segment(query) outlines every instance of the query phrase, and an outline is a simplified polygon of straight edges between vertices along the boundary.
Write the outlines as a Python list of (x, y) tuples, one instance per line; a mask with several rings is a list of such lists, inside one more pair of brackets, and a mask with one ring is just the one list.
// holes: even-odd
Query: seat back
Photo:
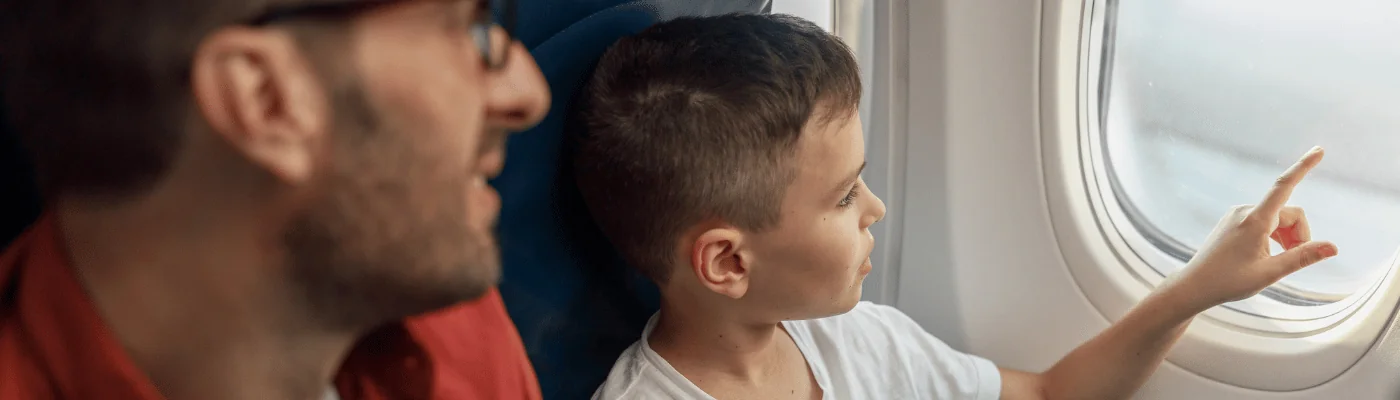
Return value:
[[(565, 121), (571, 102), (605, 50), (619, 39), (639, 32), (655, 23), (683, 16), (710, 16), (741, 12), (767, 12), (769, 0), (659, 0), (624, 2), (578, 20), (531, 49), (548, 82), (553, 96), (550, 114), (536, 127), (511, 137), (507, 146), (507, 166), (493, 183), (502, 195), (503, 205), (498, 229), (504, 269), (500, 290), (510, 314), (521, 333), (547, 399), (585, 399), (601, 384), (620, 352), (637, 340), (648, 318), (657, 310), (659, 298), (655, 285), (624, 264), (592, 222), (580, 200), (565, 158), (572, 134)], [(522, 16), (522, 26), (529, 24), (527, 16)]]
[(33, 178), (34, 174), (27, 156), (14, 132), (8, 127), (4, 113), (4, 107), (0, 107), (0, 249), (5, 248), (39, 217), (39, 192)]

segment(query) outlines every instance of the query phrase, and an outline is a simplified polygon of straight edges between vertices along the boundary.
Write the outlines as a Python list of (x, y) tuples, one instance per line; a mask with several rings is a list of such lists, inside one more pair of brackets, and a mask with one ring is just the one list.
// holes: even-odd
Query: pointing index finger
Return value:
[(1314, 147), (1279, 177), (1265, 198), (1255, 210), (1256, 213), (1272, 216), (1277, 215), (1287, 203), (1294, 189), (1313, 168), (1322, 161), (1325, 151), (1320, 147)]

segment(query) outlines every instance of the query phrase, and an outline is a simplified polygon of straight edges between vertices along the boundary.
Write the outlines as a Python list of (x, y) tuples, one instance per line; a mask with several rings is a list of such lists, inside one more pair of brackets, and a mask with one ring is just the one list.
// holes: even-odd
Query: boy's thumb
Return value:
[(1273, 258), (1273, 262), (1279, 270), (1279, 278), (1332, 257), (1338, 255), (1338, 247), (1330, 242), (1318, 241), (1304, 243)]

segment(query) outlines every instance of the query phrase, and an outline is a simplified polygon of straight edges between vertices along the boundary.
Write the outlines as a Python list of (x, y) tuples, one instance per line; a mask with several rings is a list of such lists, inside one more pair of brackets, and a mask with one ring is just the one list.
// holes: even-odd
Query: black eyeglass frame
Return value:
[[(264, 11), (244, 21), (243, 24), (251, 26), (265, 26), (288, 19), (316, 16), (347, 16), (377, 7), (406, 2), (411, 0), (327, 0), (315, 2), (270, 7)], [(488, 13), (501, 12), (499, 23), (495, 21), (494, 16), (481, 18), (473, 23), (472, 34), (477, 36), (476, 41), (484, 64), (490, 69), (498, 69), (506, 64), (508, 50), (500, 49), (506, 52), (493, 63), (491, 53), (494, 49), (489, 36), (492, 25), (498, 25), (505, 31), (507, 38), (503, 46), (510, 46), (515, 40), (515, 27), (517, 20), (518, 0), (474, 0), (480, 2), (489, 2)]]

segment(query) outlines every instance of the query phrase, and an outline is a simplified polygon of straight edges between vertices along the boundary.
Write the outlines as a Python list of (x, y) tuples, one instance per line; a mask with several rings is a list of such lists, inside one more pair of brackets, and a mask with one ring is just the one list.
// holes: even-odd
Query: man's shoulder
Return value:
[(492, 289), (480, 298), (444, 309), (406, 319), (402, 322), (420, 343), (434, 353), (448, 352), (444, 356), (472, 358), (489, 360), (503, 357), (525, 361), (523, 344), (516, 329), (505, 308), (498, 291)]
[(15, 318), (5, 317), (0, 320), (0, 400), (39, 399), (50, 399), (56, 396), (49, 381), (43, 374), (44, 368), (38, 361), (30, 346), (23, 340), (23, 334)]
[(420, 323), (455, 325), (460, 325), (460, 321), (464, 318), (473, 321), (484, 318), (491, 320), (504, 319), (509, 320), (503, 301), (498, 289), (492, 288), (478, 298), (427, 313), (408, 318), (406, 321)]
[(47, 370), (41, 363), (31, 344), (28, 340), (19, 314), (19, 281), (24, 255), (28, 250), (31, 233), (27, 233), (16, 239), (0, 253), (0, 400), (37, 399), (50, 399), (56, 397), (52, 384), (44, 374)]
[(536, 399), (541, 397), (535, 374), (517, 330), (506, 310), (498, 292), (493, 288), (481, 298), (434, 312), (405, 319), (403, 324), (423, 351), (430, 355), (437, 372), (439, 386), (453, 388), (446, 392), (460, 393), (467, 398), (491, 398)]

